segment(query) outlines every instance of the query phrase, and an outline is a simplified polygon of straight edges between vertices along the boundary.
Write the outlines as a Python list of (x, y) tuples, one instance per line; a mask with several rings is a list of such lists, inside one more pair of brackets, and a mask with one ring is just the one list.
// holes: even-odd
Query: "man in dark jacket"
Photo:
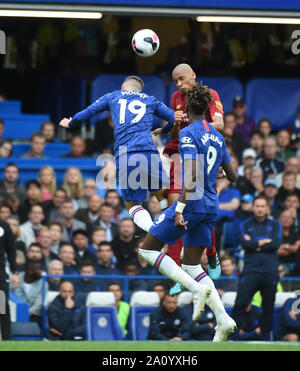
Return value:
[(61, 284), (59, 294), (49, 306), (47, 310), (49, 326), (48, 337), (49, 340), (75, 340), (84, 339), (84, 318), (85, 306), (74, 297), (74, 287), (72, 283), (66, 281)]
[(299, 309), (300, 299), (298, 298), (291, 298), (286, 300), (281, 310), (278, 321), (276, 335), (276, 340), (291, 341), (299, 341), (300, 337), (300, 313)]
[(240, 243), (245, 252), (244, 259), (244, 268), (239, 280), (237, 297), (231, 316), (237, 323), (239, 328), (241, 324), (241, 317), (252, 300), (254, 294), (259, 290), (262, 296), (261, 340), (269, 340), (270, 334), (272, 329), (275, 297), (277, 289), (277, 284), (279, 280), (278, 269), (278, 250), (280, 246), (282, 237), (281, 225), (278, 221), (268, 217), (269, 207), (268, 202), (265, 196), (260, 195), (255, 197), (253, 204), (253, 211), (254, 217), (248, 219), (241, 223), (240, 228)]
[(178, 307), (177, 297), (171, 297), (170, 295), (166, 295), (163, 300), (161, 305), (152, 312), (150, 316), (150, 324), (148, 336), (148, 340), (166, 340), (177, 341), (188, 340), (190, 337), (190, 333), (192, 322), (190, 314), (182, 308)]

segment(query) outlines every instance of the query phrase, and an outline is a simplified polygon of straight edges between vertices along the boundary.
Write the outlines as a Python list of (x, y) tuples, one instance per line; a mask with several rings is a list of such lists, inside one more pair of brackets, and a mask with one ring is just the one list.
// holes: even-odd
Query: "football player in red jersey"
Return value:
[[(178, 137), (179, 130), (190, 124), (187, 117), (180, 125), (175, 125), (169, 134), (171, 139), (164, 149), (163, 154), (172, 159), (170, 166), (170, 188), (166, 190), (168, 199), (168, 206), (172, 205), (178, 198), (180, 193), (181, 175), (181, 167), (178, 146), (179, 142)], [(186, 92), (196, 84), (196, 75), (192, 68), (187, 64), (183, 63), (176, 66), (172, 73), (172, 77), (178, 89), (172, 94), (171, 101), (171, 109), (186, 112)], [(223, 115), (223, 107), (218, 94), (215, 90), (210, 89), (212, 100), (205, 115), (206, 120), (219, 131), (222, 132), (224, 128)], [(215, 246), (215, 230), (212, 234), (213, 247), (206, 249), (209, 265), (208, 272), (212, 279), (218, 279), (221, 271), (219, 262)], [(174, 244), (168, 246), (168, 255), (180, 266), (180, 258), (182, 247), (182, 237)], [(177, 295), (181, 290), (180, 285), (176, 284), (170, 291), (170, 295)], [(155, 129), (154, 134), (160, 134), (162, 129)]]

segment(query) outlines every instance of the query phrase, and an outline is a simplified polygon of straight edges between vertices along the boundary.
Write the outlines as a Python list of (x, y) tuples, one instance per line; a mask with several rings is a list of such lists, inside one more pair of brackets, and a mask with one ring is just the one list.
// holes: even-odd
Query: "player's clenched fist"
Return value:
[(181, 123), (183, 119), (183, 115), (184, 115), (183, 111), (176, 111), (174, 114), (175, 126), (177, 123), (177, 125)]
[(69, 118), (65, 118), (60, 121), (59, 126), (60, 126), (64, 127), (69, 128), (69, 123), (72, 119), (71, 117)]

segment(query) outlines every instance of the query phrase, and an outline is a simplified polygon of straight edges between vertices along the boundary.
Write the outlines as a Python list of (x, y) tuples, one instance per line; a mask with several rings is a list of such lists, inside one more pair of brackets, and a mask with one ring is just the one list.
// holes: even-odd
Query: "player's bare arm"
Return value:
[(212, 126), (217, 130), (222, 133), (224, 129), (224, 122), (223, 117), (219, 116), (213, 116), (213, 121), (211, 123)]
[[(175, 111), (174, 116), (174, 125), (171, 131), (178, 127), (179, 128), (180, 128), (180, 125), (183, 119), (183, 111)], [(158, 128), (159, 129), (155, 129), (153, 132), (154, 135), (162, 134), (163, 133), (162, 128)], [(178, 130), (179, 133), (179, 129)]]

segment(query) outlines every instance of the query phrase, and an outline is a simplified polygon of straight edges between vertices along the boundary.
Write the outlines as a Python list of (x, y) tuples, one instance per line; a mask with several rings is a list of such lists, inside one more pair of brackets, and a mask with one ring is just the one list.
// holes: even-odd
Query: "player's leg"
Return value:
[(167, 255), (161, 252), (160, 251), (164, 244), (172, 241), (172, 238), (177, 239), (186, 232), (175, 227), (174, 222), (174, 210), (168, 209), (162, 216), (161, 220), (157, 219), (151, 228), (150, 232), (147, 235), (142, 249), (139, 249), (139, 253), (144, 260), (159, 270), (159, 272), (165, 275), (172, 280), (181, 284), (194, 294), (194, 308), (193, 321), (200, 317), (204, 309), (206, 299), (210, 292), (210, 288), (205, 285), (201, 285), (192, 278)]
[(149, 232), (151, 225), (152, 227), (153, 221), (149, 212), (143, 207), (141, 203), (137, 203), (133, 201), (124, 201), (124, 203), (131, 217), (136, 225), (140, 228), (146, 232)]

